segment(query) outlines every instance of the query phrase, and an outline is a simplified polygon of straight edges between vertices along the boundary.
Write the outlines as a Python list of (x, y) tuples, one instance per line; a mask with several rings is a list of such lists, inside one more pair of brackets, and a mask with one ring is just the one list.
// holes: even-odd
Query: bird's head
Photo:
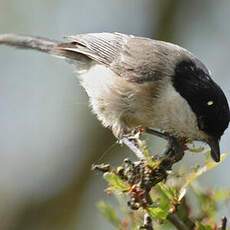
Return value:
[(176, 90), (188, 103), (194, 113), (196, 117), (199, 130), (202, 134), (203, 141), (209, 144), (211, 148), (211, 156), (216, 162), (220, 162), (220, 152), (219, 143), (220, 139), (224, 132), (227, 128), (229, 124), (230, 118), (230, 112), (228, 103), (225, 95), (220, 87), (213, 80), (210, 76), (209, 72), (202, 62), (195, 58), (191, 57), (184, 60), (180, 60), (176, 65), (173, 80), (173, 84)]

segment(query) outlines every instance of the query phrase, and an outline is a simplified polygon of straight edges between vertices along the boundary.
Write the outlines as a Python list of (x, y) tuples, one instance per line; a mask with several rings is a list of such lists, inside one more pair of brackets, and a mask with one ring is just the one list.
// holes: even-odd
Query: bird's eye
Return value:
[(211, 100), (207, 102), (207, 105), (210, 106), (214, 105), (214, 101)]

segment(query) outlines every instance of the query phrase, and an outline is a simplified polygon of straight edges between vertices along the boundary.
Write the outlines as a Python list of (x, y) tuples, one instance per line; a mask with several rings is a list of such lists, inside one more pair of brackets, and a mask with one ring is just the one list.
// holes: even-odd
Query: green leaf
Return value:
[(196, 226), (197, 224), (196, 229), (199, 230), (213, 230), (212, 226), (208, 225), (200, 224), (202, 223), (197, 223)]
[(164, 220), (166, 219), (168, 214), (168, 210), (164, 210), (159, 207), (149, 207), (148, 206), (147, 211), (151, 218), (160, 220)]
[[(192, 172), (186, 176), (186, 180), (184, 184), (181, 188), (179, 194), (179, 200), (181, 200), (184, 196), (186, 193), (187, 187), (194, 182), (197, 178), (205, 173), (210, 170), (218, 166), (220, 164), (215, 162), (211, 159), (207, 161), (206, 162), (204, 166), (197, 169)], [(222, 154), (221, 158), (221, 162), (226, 158), (227, 154)]]
[(177, 192), (175, 188), (174, 187), (170, 187), (163, 183), (159, 183), (158, 185), (160, 189), (161, 192), (167, 197), (169, 201), (172, 201), (176, 199), (177, 197)]
[(119, 227), (121, 222), (119, 218), (118, 218), (114, 209), (109, 205), (103, 201), (101, 201), (97, 203), (97, 207), (101, 213), (110, 223), (116, 227)]
[(109, 185), (112, 189), (122, 191), (120, 192), (128, 191), (129, 189), (129, 185), (123, 181), (120, 177), (113, 172), (105, 172), (103, 176), (106, 181), (107, 181)]
[(156, 189), (157, 192), (152, 194), (153, 200), (155, 201), (155, 205), (154, 206), (150, 206), (147, 210), (149, 213), (149, 215), (156, 219), (161, 220), (165, 220), (170, 212), (174, 209), (175, 205), (177, 202), (178, 198), (178, 194), (176, 188), (167, 186), (167, 185), (163, 183), (159, 183), (156, 187), (157, 191)]
[(216, 214), (217, 210), (217, 205), (211, 194), (207, 193), (197, 192), (196, 194), (199, 202), (200, 204), (200, 209), (202, 213), (210, 218), (214, 218)]
[(226, 190), (222, 189), (223, 190), (217, 190), (213, 192), (213, 199), (218, 202), (218, 201), (222, 201), (229, 200), (230, 198), (230, 190)]
[(144, 157), (147, 162), (148, 165), (152, 168), (158, 168), (160, 163), (160, 161), (158, 161), (152, 158), (152, 156), (145, 142), (146, 141), (140, 140), (138, 140), (138, 145), (141, 150), (142, 150)]

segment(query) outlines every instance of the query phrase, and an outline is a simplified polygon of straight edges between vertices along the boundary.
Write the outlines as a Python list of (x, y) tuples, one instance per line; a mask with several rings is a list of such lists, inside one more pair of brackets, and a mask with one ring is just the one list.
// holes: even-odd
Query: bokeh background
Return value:
[[(61, 60), (37, 52), (18, 50), (6, 47), (0, 47), (0, 229), (7, 230), (57, 230), (92, 229), (97, 230), (112, 229), (100, 215), (97, 211), (95, 204), (99, 199), (108, 199), (103, 191), (105, 185), (100, 175), (93, 173), (90, 169), (91, 164), (104, 161), (115, 164), (131, 154), (127, 149), (118, 145), (109, 130), (103, 129), (88, 107), (86, 94), (80, 87), (76, 77), (72, 72), (71, 66)], [(230, 82), (229, 73), (230, 51), (230, 32), (229, 21), (230, 1), (226, 0), (217, 1), (213, 0), (194, 1), (170, 0), (43, 0), (36, 1), (25, 0), (0, 0), (0, 33), (12, 32), (25, 34), (38, 35), (56, 39), (61, 39), (65, 36), (79, 33), (113, 31), (145, 36), (177, 43), (195, 53), (210, 69), (214, 78), (222, 87), (230, 100)], [(211, 187), (230, 187), (230, 157), (224, 163), (201, 179), (200, 183), (204, 186)], [(230, 130), (228, 130), (222, 140), (222, 151), (230, 151)], [(223, 209), (220, 214), (230, 215), (230, 209)]]

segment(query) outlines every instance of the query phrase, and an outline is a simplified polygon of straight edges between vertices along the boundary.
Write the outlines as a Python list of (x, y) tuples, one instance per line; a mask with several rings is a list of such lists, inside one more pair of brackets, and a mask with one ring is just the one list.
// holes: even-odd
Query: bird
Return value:
[(118, 33), (102, 32), (104, 33), (91, 33), (68, 36), (62, 41), (53, 40), (40, 37), (11, 34), (0, 34), (0, 45), (7, 45), (19, 48), (33, 49), (66, 59), (69, 63), (73, 64), (80, 82), (88, 95), (90, 106), (102, 125), (111, 129), (116, 138), (121, 139), (138, 129), (145, 130), (156, 130), (156, 134), (172, 136), (178, 139), (189, 141), (197, 140), (207, 143), (211, 149), (211, 155), (214, 161), (220, 162), (220, 148), (219, 143), (222, 136), (229, 125), (230, 117), (229, 105), (226, 96), (218, 84), (213, 80), (210, 72), (200, 59), (186, 49), (178, 45), (163, 41), (155, 40), (148, 38)]

